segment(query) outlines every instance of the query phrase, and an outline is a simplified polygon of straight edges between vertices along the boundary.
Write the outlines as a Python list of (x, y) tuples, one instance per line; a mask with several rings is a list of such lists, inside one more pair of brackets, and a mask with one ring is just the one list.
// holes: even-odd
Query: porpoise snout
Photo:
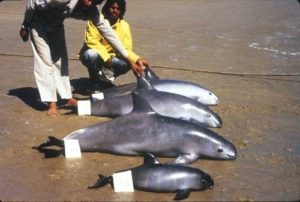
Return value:
[(216, 115), (215, 115), (217, 120), (216, 121), (216, 126), (217, 128), (221, 128), (223, 124), (223, 122), (221, 118), (217, 113)]
[(231, 147), (233, 147), (231, 151), (230, 152), (226, 154), (229, 158), (229, 159), (234, 160), (237, 158), (237, 151), (235, 147), (233, 146)]
[(219, 104), (219, 100), (217, 96), (211, 92), (209, 94), (210, 98), (210, 102), (209, 105), (218, 105)]
[(213, 189), (214, 187), (214, 180), (211, 178), (210, 178), (208, 186), (209, 189)]

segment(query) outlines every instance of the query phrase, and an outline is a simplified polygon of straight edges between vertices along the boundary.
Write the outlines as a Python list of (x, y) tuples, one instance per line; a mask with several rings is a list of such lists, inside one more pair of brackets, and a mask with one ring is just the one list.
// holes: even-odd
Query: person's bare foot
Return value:
[(56, 102), (52, 102), (49, 104), (49, 108), (47, 114), (47, 115), (53, 117), (58, 117), (60, 114), (56, 104)]
[(70, 99), (69, 99), (66, 105), (68, 106), (72, 106), (76, 107), (77, 105), (77, 100), (73, 98), (72, 98)]

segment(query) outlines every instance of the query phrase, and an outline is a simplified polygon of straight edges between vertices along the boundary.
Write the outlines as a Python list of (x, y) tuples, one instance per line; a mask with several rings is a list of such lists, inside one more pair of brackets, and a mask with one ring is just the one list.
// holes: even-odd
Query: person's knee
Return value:
[(130, 64), (123, 60), (118, 58), (113, 58), (114, 68), (115, 76), (117, 76), (127, 73), (131, 68)]
[(122, 61), (121, 66), (120, 64), (120, 69), (123, 74), (127, 73), (131, 68), (130, 64), (128, 62)]
[(94, 65), (99, 60), (99, 56), (97, 52), (96, 51), (92, 49), (89, 49), (85, 51), (82, 58), (82, 63), (89, 68), (90, 67)]
[(116, 76), (123, 75), (121, 74), (125, 74), (131, 69), (130, 65), (125, 63), (125, 64), (118, 66), (119, 67), (115, 69)]

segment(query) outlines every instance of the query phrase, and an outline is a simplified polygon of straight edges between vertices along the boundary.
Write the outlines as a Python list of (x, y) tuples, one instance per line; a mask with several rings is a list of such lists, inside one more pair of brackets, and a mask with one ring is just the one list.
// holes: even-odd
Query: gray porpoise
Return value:
[[(159, 91), (172, 93), (177, 94), (191, 98), (196, 100), (201, 103), (205, 105), (215, 105), (219, 104), (219, 100), (217, 96), (213, 92), (206, 88), (197, 84), (191, 82), (179, 80), (164, 79), (160, 79), (149, 67), (145, 71), (145, 77), (155, 89)], [(103, 91), (104, 97), (110, 97), (128, 94), (135, 90), (137, 85), (135, 82), (130, 84), (126, 84), (111, 88), (105, 89)]]
[[(214, 184), (213, 179), (209, 175), (202, 171), (196, 168), (189, 167), (184, 165), (172, 164), (161, 164), (153, 155), (149, 154), (145, 154), (144, 159), (144, 164), (140, 166), (134, 168), (128, 169), (131, 171), (134, 188), (139, 190), (151, 192), (176, 192), (175, 200), (182, 200), (188, 198), (191, 191), (201, 191), (205, 190), (209, 188), (213, 188)], [(89, 187), (90, 189), (102, 187), (109, 183), (113, 186), (113, 180), (112, 176), (106, 177), (101, 175), (95, 185)]]
[[(154, 111), (160, 115), (175, 118), (181, 119), (193, 122), (197, 124), (203, 125), (209, 127), (222, 127), (222, 122), (221, 117), (216, 113), (212, 111), (209, 107), (198, 102), (192, 99), (181, 95), (165, 92), (158, 91), (152, 87), (150, 83), (143, 77), (137, 77), (137, 87), (134, 91), (138, 91), (141, 96), (145, 98)], [(123, 115), (130, 113), (133, 109), (133, 102), (131, 93), (118, 96), (111, 97), (107, 97), (102, 100), (92, 101), (91, 104), (91, 115), (98, 116), (102, 116), (114, 118)]]
[(236, 158), (236, 150), (233, 144), (221, 136), (209, 129), (187, 121), (178, 119), (161, 116), (154, 112), (151, 107), (144, 98), (140, 96), (138, 92), (133, 92), (133, 111), (128, 114), (109, 121), (100, 123), (78, 130), (63, 138), (63, 140), (74, 139), (78, 139), (82, 152), (105, 152), (118, 155), (142, 155), (145, 153), (151, 153), (156, 156), (167, 157), (176, 157), (174, 163), (185, 164), (191, 163), (199, 158), (218, 159), (229, 159), (231, 160)]

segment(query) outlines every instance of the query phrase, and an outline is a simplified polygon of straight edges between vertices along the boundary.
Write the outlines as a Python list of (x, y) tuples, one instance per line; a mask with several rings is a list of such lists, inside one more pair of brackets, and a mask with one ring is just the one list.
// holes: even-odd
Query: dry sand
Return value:
[[(148, 59), (154, 67), (154, 71), (162, 78), (171, 78), (191, 81), (202, 85), (212, 90), (220, 98), (220, 105), (211, 108), (221, 116), (224, 122), (224, 127), (213, 130), (235, 143), (239, 156), (236, 161), (223, 161), (199, 160), (191, 165), (208, 173), (215, 179), (215, 189), (202, 192), (193, 192), (186, 201), (243, 201), (247, 200), (264, 201), (300, 200), (300, 193), (300, 143), (299, 139), (300, 119), (300, 74), (299, 70), (300, 58), (300, 6), (296, 0), (281, 1), (277, 0), (223, 0), (128, 0), (126, 19), (131, 23), (136, 52)], [(0, 100), (1, 123), (0, 138), (1, 153), (0, 162), (0, 200), (9, 201), (23, 200), (28, 201), (69, 200), (130, 201), (172, 201), (174, 193), (161, 194), (138, 191), (131, 193), (116, 193), (108, 186), (98, 190), (88, 190), (87, 186), (95, 182), (99, 173), (109, 175), (116, 171), (136, 166), (142, 163), (142, 157), (116, 156), (102, 153), (92, 154), (85, 153), (81, 159), (68, 160), (63, 157), (45, 160), (42, 155), (31, 148), (45, 141), (48, 135), (53, 135), (60, 138), (73, 131), (91, 124), (108, 120), (100, 117), (80, 117), (66, 109), (62, 109), (63, 115), (57, 118), (46, 117), (46, 107), (40, 102), (33, 76), (33, 60), (29, 43), (23, 43), (18, 36), (19, 29), (23, 16), (25, 1), (5, 1), (0, 3), (0, 61), (1, 71)], [(70, 59), (70, 75), (72, 83), (76, 89), (86, 82), (87, 72), (76, 58), (76, 54), (81, 46), (85, 23), (67, 19), (66, 24), (67, 40)], [(135, 81), (133, 75), (127, 75), (118, 79), (116, 83), (121, 84)], [(75, 93), (75, 97), (83, 99), (89, 96)], [(172, 160), (160, 158), (162, 162)]]

